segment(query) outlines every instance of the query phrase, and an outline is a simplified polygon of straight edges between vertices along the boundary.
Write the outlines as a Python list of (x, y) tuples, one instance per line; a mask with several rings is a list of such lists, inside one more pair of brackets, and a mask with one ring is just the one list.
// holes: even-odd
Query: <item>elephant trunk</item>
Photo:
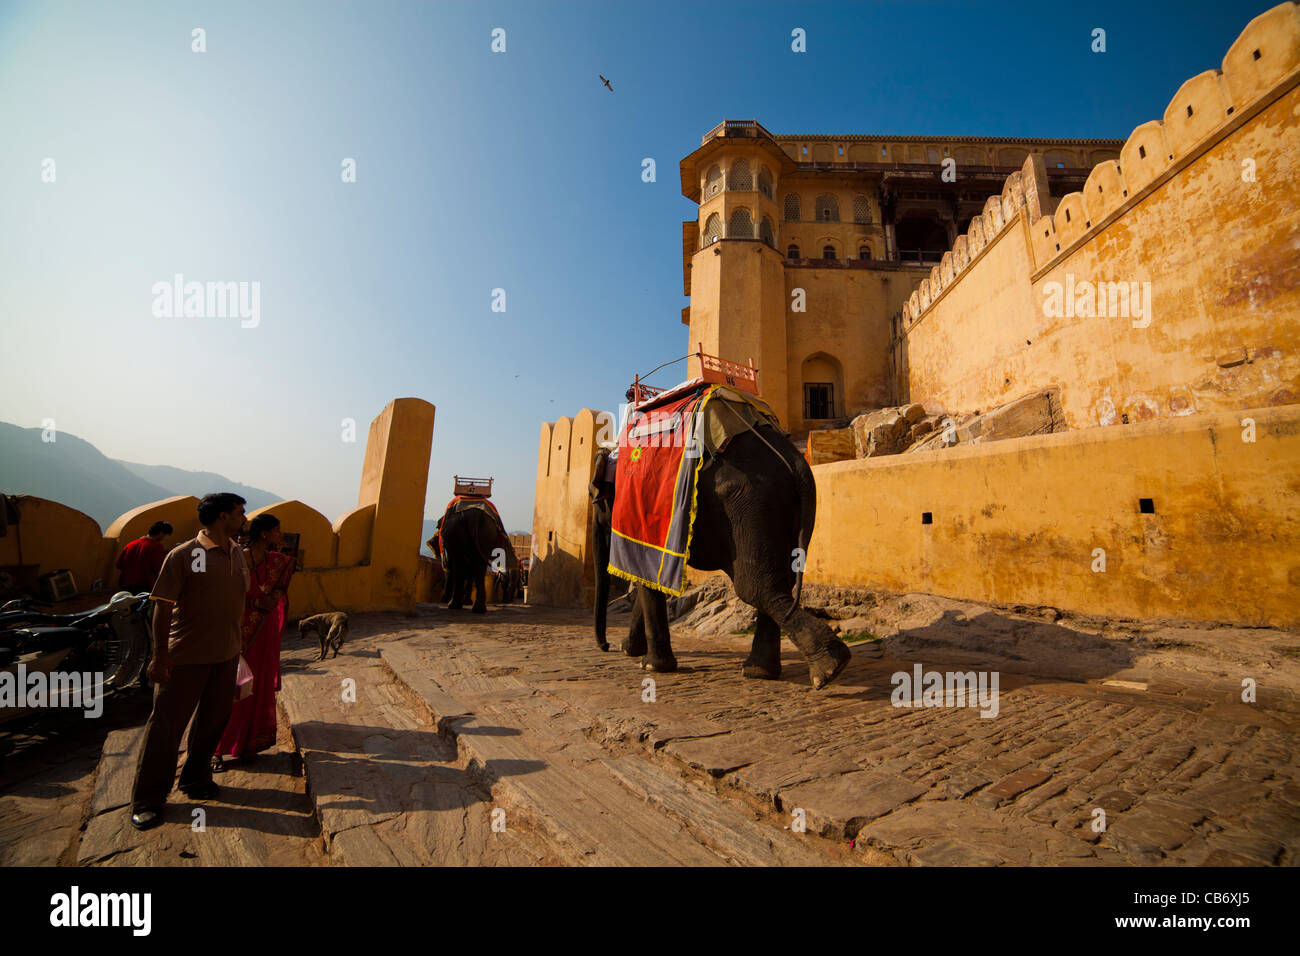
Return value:
[(805, 459), (796, 452), (792, 455), (792, 469), (795, 477), (796, 491), (799, 501), (799, 525), (797, 538), (799, 554), (793, 597), (795, 608), (800, 604), (803, 580), (803, 571), (807, 558), (808, 548), (814, 529), (816, 513), (816, 492), (815, 481), (811, 468)]

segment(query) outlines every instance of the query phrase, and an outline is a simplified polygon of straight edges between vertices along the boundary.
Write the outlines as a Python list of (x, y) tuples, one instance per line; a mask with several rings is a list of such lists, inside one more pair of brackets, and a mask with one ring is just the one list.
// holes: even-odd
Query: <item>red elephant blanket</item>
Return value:
[[(635, 409), (620, 433), (609, 567), (610, 574), (673, 595), (684, 593), (696, 504), (696, 479), (706, 452), (719, 450), (739, 428), (741, 432), (759, 419), (777, 424), (775, 417), (763, 402), (720, 385), (695, 381), (678, 387)], [(745, 409), (722, 414), (722, 406)]]

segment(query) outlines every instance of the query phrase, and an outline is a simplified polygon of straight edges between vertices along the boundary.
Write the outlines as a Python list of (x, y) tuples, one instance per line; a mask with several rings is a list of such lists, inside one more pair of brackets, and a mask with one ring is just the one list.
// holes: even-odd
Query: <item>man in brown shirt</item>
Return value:
[(154, 653), (147, 674), (156, 683), (154, 701), (137, 767), (131, 821), (137, 829), (148, 829), (162, 822), (162, 809), (172, 786), (181, 736), (187, 723), (194, 717), (187, 742), (187, 757), (180, 774), (179, 789), (192, 799), (212, 799), (219, 793), (211, 773), (211, 758), (229, 719), (236, 690), (235, 679), (241, 644), (241, 625), (250, 575), (235, 539), (245, 524), (244, 499), (231, 493), (206, 495), (197, 508), (202, 529), (196, 537), (180, 544), (166, 556), (151, 595), (155, 602), (153, 625)]

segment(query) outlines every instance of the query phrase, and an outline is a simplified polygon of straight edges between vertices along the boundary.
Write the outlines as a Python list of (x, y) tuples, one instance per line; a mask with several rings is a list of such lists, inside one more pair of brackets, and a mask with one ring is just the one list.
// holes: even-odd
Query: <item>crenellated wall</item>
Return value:
[(589, 606), (592, 601), (594, 585), (594, 566), (590, 549), (591, 513), (588, 489), (593, 473), (595, 456), (599, 450), (598, 438), (616, 437), (599, 435), (597, 412), (584, 408), (573, 418), (563, 417), (553, 423), (542, 423), (540, 435), (527, 603), (560, 606)]
[[(298, 534), (303, 569), (295, 574), (289, 590), (289, 612), (291, 619), (328, 610), (400, 610), (434, 598), (433, 560), (418, 555), (435, 408), (421, 399), (405, 398), (392, 401), (371, 424), (358, 506), (331, 524), (322, 514), (300, 501), (286, 500), (249, 512), (249, 517), (268, 511), (280, 519), (282, 531)], [(117, 589), (116, 559), (123, 545), (144, 535), (154, 521), (167, 521), (174, 531), (164, 544), (171, 548), (198, 533), (197, 498), (182, 495), (138, 507), (117, 518), (104, 533), (92, 518), (58, 503), (29, 495), (20, 495), (21, 521), (0, 538), (0, 565), (37, 565), (37, 573), (66, 568), (73, 571), (80, 591), (88, 591), (99, 580), (107, 594)]]
[[(1082, 193), (1050, 197), (1043, 158), (1032, 154), (909, 298), (901, 313), (893, 348), (906, 398), (938, 401), (952, 413), (985, 410), (1040, 387), (1059, 385), (1064, 418), (1074, 428), (1294, 403), (1300, 393), (1300, 66), (1300, 9), (1286, 2), (1253, 19), (1226, 54), (1221, 67), (1189, 79), (1175, 94), (1162, 118), (1134, 129), (1117, 159), (1094, 166)], [(1123, 292), (1136, 293), (1144, 308), (1125, 307)]]
[(21, 514), (19, 523), (8, 526), (0, 542), (0, 566), (24, 568), (28, 579), (48, 572), (63, 569), (71, 570), (80, 588), (88, 589), (93, 582), (101, 578), (111, 543), (114, 557), (116, 553), (115, 543), (105, 539), (98, 523), (82, 512), (57, 502), (26, 494), (13, 495)]

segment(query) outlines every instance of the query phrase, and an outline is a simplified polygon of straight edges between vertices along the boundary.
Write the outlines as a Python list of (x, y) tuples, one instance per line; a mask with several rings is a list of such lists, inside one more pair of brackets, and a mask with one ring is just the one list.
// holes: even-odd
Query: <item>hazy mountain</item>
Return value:
[(187, 471), (169, 466), (151, 466), (122, 462), (106, 457), (90, 443), (67, 432), (58, 432), (53, 442), (42, 442), (42, 428), (24, 428), (0, 421), (0, 491), (9, 494), (28, 494), (52, 500), (87, 513), (105, 529), (120, 515), (143, 504), (178, 495), (191, 494), (198, 496), (214, 490), (232, 490), (249, 500), (248, 510), (281, 500), (279, 496), (263, 490), (245, 486), (213, 473)]
[(165, 465), (147, 465), (118, 460), (114, 461), (148, 482), (172, 490), (172, 494), (186, 494), (201, 498), (205, 494), (217, 491), (233, 492), (246, 499), (246, 508), (249, 512), (285, 499), (270, 492), (236, 482), (216, 473), (193, 471)]

